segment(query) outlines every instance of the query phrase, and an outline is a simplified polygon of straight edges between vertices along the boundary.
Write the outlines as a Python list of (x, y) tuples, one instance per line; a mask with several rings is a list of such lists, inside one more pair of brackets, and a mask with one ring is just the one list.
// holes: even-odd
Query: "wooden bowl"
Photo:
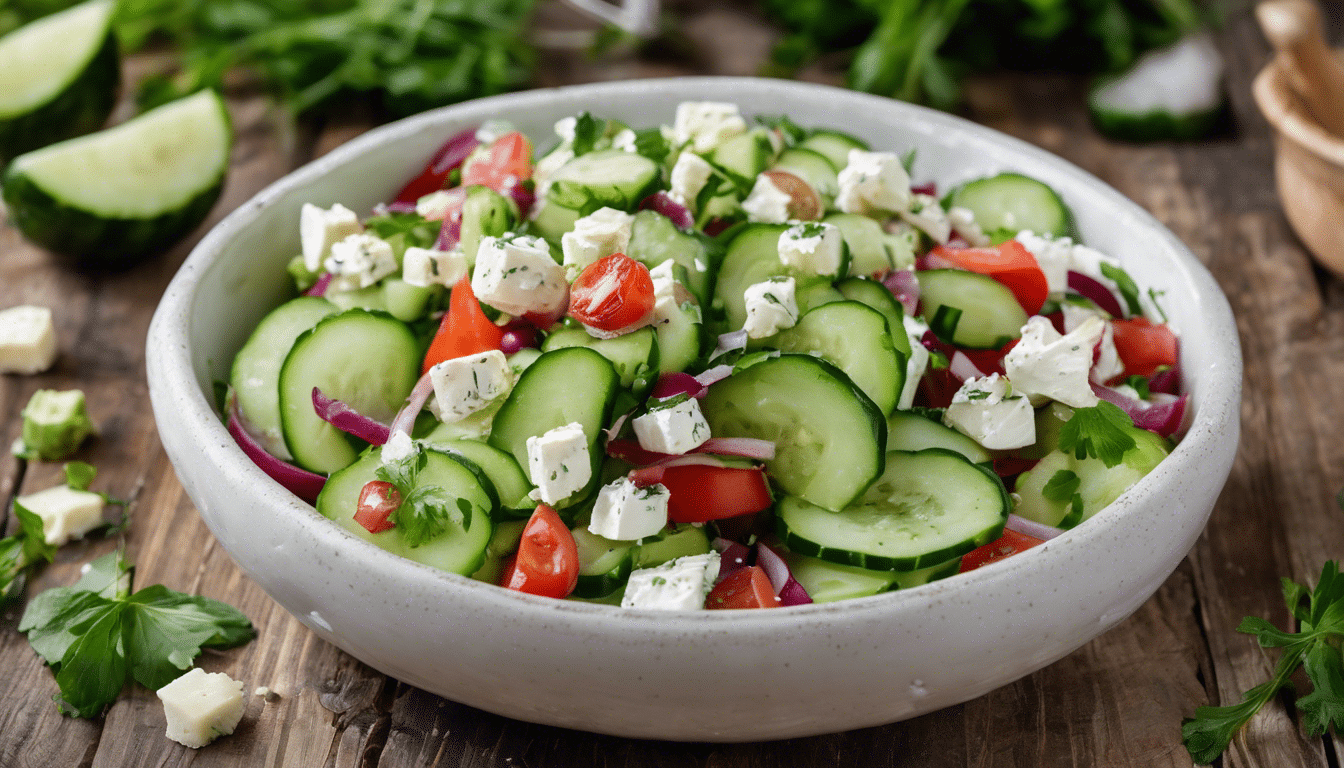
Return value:
[(1253, 95), (1260, 109), (1275, 131), (1275, 168), (1277, 189), (1287, 217), (1295, 232), (1322, 265), (1339, 277), (1344, 278), (1344, 138), (1328, 132), (1310, 115), (1302, 101), (1290, 86), (1288, 79), (1277, 60), (1272, 60), (1256, 77), (1253, 84)]

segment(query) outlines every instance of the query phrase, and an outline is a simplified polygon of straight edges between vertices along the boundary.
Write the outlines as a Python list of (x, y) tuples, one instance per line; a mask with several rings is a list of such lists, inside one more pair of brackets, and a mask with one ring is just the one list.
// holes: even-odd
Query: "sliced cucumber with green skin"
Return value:
[(407, 325), (385, 313), (354, 309), (327, 317), (297, 338), (281, 368), (279, 378), (279, 403), (285, 444), (297, 465), (316, 473), (330, 474), (351, 464), (356, 458), (358, 441), (317, 416), (313, 406), (312, 389), (318, 388), (328, 397), (342, 401), (361, 414), (386, 424), (395, 416), (419, 378), (421, 345)]
[(1188, 36), (1168, 47), (1144, 53), (1126, 72), (1099, 80), (1089, 93), (1087, 106), (1094, 125), (1103, 133), (1113, 138), (1129, 141), (1187, 140), (1203, 137), (1216, 129), (1226, 113), (1226, 100), (1222, 86), (1223, 64), (1221, 56), (1206, 32)]
[(835, 198), (839, 193), (839, 185), (837, 171), (828, 158), (818, 152), (808, 149), (796, 147), (782, 151), (771, 169), (790, 171), (806, 181), (821, 198), (824, 208), (830, 208)]
[(705, 554), (711, 551), (710, 541), (703, 527), (686, 524), (673, 524), (652, 538), (644, 541), (633, 550), (633, 568), (652, 568), (681, 557)]
[(851, 135), (836, 131), (826, 130), (819, 130), (814, 132), (801, 142), (798, 146), (803, 149), (814, 151), (826, 158), (837, 173), (845, 168), (848, 164), (848, 154), (850, 150), (855, 149), (866, 151), (870, 148), (866, 142)]
[(432, 432), (422, 440), (425, 444), (447, 453), (464, 457), (479, 467), (490, 480), (499, 497), (500, 503), (497, 520), (528, 519), (534, 511), (536, 504), (527, 496), (533, 487), (524, 471), (510, 454), (481, 441), (462, 439), (439, 440), (434, 437), (436, 433)]
[(893, 590), (912, 588), (951, 576), (959, 571), (961, 558), (955, 558), (945, 563), (909, 572), (864, 569), (832, 562), (787, 551), (783, 556), (793, 576), (804, 588), (814, 603), (823, 603), (869, 596)]
[(527, 439), (575, 422), (582, 426), (591, 460), (592, 479), (586, 488), (553, 506), (557, 509), (572, 506), (590, 495), (599, 484), (602, 459), (599, 439), (603, 428), (607, 425), (619, 386), (619, 380), (613, 365), (599, 353), (586, 347), (572, 347), (544, 353), (522, 373), (512, 391), (495, 416), (489, 438), (489, 444), (510, 453), (522, 468), (528, 467)]
[(765, 281), (772, 277), (788, 275), (790, 271), (778, 258), (778, 241), (781, 234), (789, 228), (786, 224), (748, 224), (738, 231), (729, 244), (718, 273), (714, 294), (715, 303), (722, 303), (729, 330), (742, 328), (746, 320), (744, 292), (751, 285)]
[(783, 354), (758, 362), (713, 385), (700, 405), (715, 437), (752, 437), (775, 441), (776, 457), (766, 462), (768, 475), (786, 492), (830, 510), (840, 510), (858, 498), (883, 471), (887, 427), (881, 410), (842, 371), (824, 360), (807, 355)]
[(754, 180), (756, 176), (767, 168), (774, 154), (774, 149), (769, 137), (768, 128), (755, 128), (747, 132), (728, 139), (713, 150), (706, 158), (711, 163), (749, 181)]
[(640, 155), (620, 150), (603, 150), (586, 153), (574, 159), (551, 175), (548, 202), (579, 211), (582, 216), (604, 207), (610, 207), (627, 211), (632, 210), (649, 194), (654, 190), (660, 178), (660, 170), (654, 162)]
[(579, 527), (571, 531), (577, 548), (580, 566), (578, 580), (573, 593), (575, 597), (592, 599), (604, 597), (621, 588), (627, 581), (633, 562), (634, 543), (610, 540), (588, 531), (586, 527)]
[(650, 326), (610, 339), (597, 339), (581, 328), (562, 328), (555, 331), (546, 338), (542, 346), (543, 352), (573, 347), (585, 347), (595, 350), (611, 361), (619, 377), (620, 386), (630, 390), (637, 397), (641, 398), (651, 390), (659, 374), (659, 348), (657, 332)]
[(884, 473), (858, 501), (836, 513), (794, 497), (782, 498), (776, 512), (778, 534), (791, 551), (847, 565), (876, 570), (912, 571), (945, 563), (999, 537), (1012, 505), (1000, 479), (991, 471), (954, 452), (936, 448), (916, 452), (888, 451)]
[(667, 217), (652, 210), (643, 210), (634, 215), (629, 244), (625, 254), (653, 269), (669, 259), (686, 269), (686, 284), (701, 306), (708, 306), (713, 288), (715, 276), (723, 257), (723, 247), (714, 240), (700, 233), (680, 231)]
[(884, 415), (893, 412), (904, 386), (906, 356), (896, 351), (885, 317), (875, 309), (856, 301), (841, 301), (816, 307), (802, 316), (796, 325), (777, 334), (773, 345), (785, 352), (798, 352), (819, 356), (840, 368), (873, 402)]
[(469, 265), (474, 265), (477, 252), (481, 239), (486, 236), (498, 237), (514, 229), (519, 217), (517, 204), (511, 199), (485, 186), (473, 186), (468, 189), (461, 211), (460, 245)]
[(381, 451), (373, 450), (360, 457), (358, 461), (331, 475), (316, 502), (317, 511), (355, 536), (392, 553), (441, 570), (470, 576), (482, 568), (493, 532), (492, 517), (496, 512), (496, 495), (479, 470), (448, 454), (431, 450), (425, 451), (426, 464), (417, 477), (417, 487), (437, 486), (456, 499), (464, 499), (475, 508), (468, 527), (463, 528), (460, 523), (449, 522), (442, 534), (416, 547), (410, 547), (397, 527), (374, 535), (353, 519), (361, 491), (369, 481), (377, 479), (376, 472), (381, 465)]
[(988, 276), (968, 271), (948, 269), (919, 272), (923, 318), (940, 338), (959, 346), (978, 349), (996, 349), (1021, 336), (1021, 329), (1029, 318), (1010, 289)]
[(0, 181), (11, 222), (30, 240), (53, 251), (73, 256), (84, 262), (105, 267), (120, 267), (174, 243), (203, 221), (220, 194), (229, 161), (231, 134), (229, 116), (219, 95), (207, 90), (160, 107), (114, 128), (45, 147), (16, 157)]
[(235, 357), (230, 378), (230, 384), (248, 430), (272, 456), (288, 461), (292, 457), (284, 441), (281, 423), (278, 380), (282, 366), (297, 337), (313, 327), (324, 318), (338, 311), (336, 306), (320, 297), (298, 297), (273, 310), (264, 317)]
[(686, 301), (664, 322), (656, 326), (659, 353), (658, 368), (659, 374), (684, 371), (700, 358), (702, 343), (702, 314), (700, 308)]
[(991, 461), (993, 457), (981, 446), (969, 437), (940, 423), (908, 411), (894, 411), (888, 417), (888, 450), (916, 451), (928, 448), (944, 448), (958, 453), (975, 463), (983, 463)]
[(1006, 172), (998, 175), (969, 182), (954, 189), (947, 197), (944, 208), (961, 207), (970, 210), (985, 233), (1007, 240), (1023, 229), (1055, 236), (1075, 236), (1074, 220), (1071, 211), (1056, 192), (1049, 186), (1033, 178), (1018, 173)]
[(909, 338), (904, 328), (904, 308), (886, 287), (877, 281), (865, 278), (851, 277), (837, 283), (835, 287), (845, 299), (860, 302), (880, 312), (887, 321), (895, 349), (908, 358), (911, 352)]
[(558, 244), (563, 234), (573, 229), (576, 221), (581, 217), (580, 212), (574, 209), (558, 205), (547, 200), (538, 201), (533, 218), (527, 222), (526, 234), (542, 237), (552, 244)]
[(52, 143), (93, 131), (104, 124), (115, 103), (120, 82), (120, 62), (112, 21), (116, 4), (110, 0), (94, 0), (39, 19), (0, 38), (0, 169), (8, 159)]
[[(1014, 512), (1025, 518), (1048, 525), (1067, 528), (1089, 518), (1111, 503), (1161, 462), (1169, 453), (1170, 445), (1166, 439), (1134, 426), (1126, 430), (1135, 440), (1135, 446), (1124, 454), (1121, 463), (1108, 468), (1101, 460), (1093, 458), (1078, 459), (1072, 454), (1056, 450), (1048, 454), (1031, 469), (1019, 476), (1014, 491), (1021, 498)], [(1082, 503), (1080, 513), (1075, 514), (1071, 499), (1045, 497), (1044, 488), (1060, 471), (1072, 472), (1079, 482), (1077, 491)]]
[(825, 217), (822, 221), (839, 227), (851, 257), (847, 275), (870, 276), (875, 273), (893, 269), (895, 265), (885, 239), (886, 234), (876, 220), (859, 214), (841, 213), (834, 213)]

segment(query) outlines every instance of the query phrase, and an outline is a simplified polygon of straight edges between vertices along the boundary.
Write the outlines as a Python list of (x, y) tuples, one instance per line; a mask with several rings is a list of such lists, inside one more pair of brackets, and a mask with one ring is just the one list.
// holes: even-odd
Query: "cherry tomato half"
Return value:
[(579, 562), (577, 548), (571, 533), (552, 507), (542, 504), (537, 507), (522, 533), (516, 556), (507, 565), (500, 584), (504, 587), (532, 594), (557, 598), (567, 597), (576, 586), (579, 573)]
[(1019, 242), (1011, 240), (995, 247), (979, 248), (953, 248), (938, 246), (929, 254), (946, 260), (965, 270), (987, 275), (1010, 289), (1029, 316), (1037, 314), (1048, 297), (1048, 282), (1032, 254)]
[(422, 368), (422, 375), (438, 362), (501, 348), (505, 331), (490, 321), (481, 308), (470, 286), (470, 276), (464, 276), (454, 286), (450, 295), (449, 311), (444, 315), (440, 326), (427, 351)]
[(1116, 349), (1125, 367), (1124, 375), (1152, 376), (1162, 366), (1175, 366), (1178, 359), (1178, 342), (1176, 336), (1166, 325), (1154, 324), (1142, 316), (1126, 320), (1113, 320), (1112, 325)]
[(572, 286), (570, 295), (569, 314), (588, 327), (609, 332), (617, 332), (635, 325), (648, 316), (655, 303), (653, 283), (648, 268), (639, 262), (621, 253), (616, 253), (601, 259), (584, 269)]
[(402, 503), (400, 493), (392, 483), (374, 480), (365, 484), (360, 493), (353, 519), (371, 533), (376, 534), (396, 527), (388, 518)]
[(531, 144), (523, 134), (515, 131), (504, 135), (491, 144), (484, 154), (468, 161), (463, 168), (461, 185), (465, 187), (475, 185), (486, 186), (500, 193), (514, 184), (530, 179), (532, 174)]
[(1002, 536), (998, 539), (974, 550), (964, 556), (958, 572), (963, 573), (998, 561), (1019, 553), (1045, 542), (1034, 537), (1011, 530), (1005, 529)]
[(747, 609), (780, 607), (780, 602), (765, 571), (760, 566), (748, 566), (735, 571), (717, 584), (706, 597), (705, 608), (710, 609)]

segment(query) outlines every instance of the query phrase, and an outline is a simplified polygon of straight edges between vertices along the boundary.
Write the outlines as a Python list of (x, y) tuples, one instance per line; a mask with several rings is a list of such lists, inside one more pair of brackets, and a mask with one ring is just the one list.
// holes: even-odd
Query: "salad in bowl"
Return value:
[(955, 182), (918, 177), (918, 146), (873, 143), (832, 127), (804, 127), (785, 115), (748, 115), (733, 102), (679, 102), (664, 125), (634, 125), (584, 110), (556, 121), (551, 136), (525, 134), (503, 119), (454, 131), (397, 193), (360, 215), (357, 205), (304, 203), (293, 223), (300, 245), (286, 269), (293, 297), (264, 315), (231, 363), (227, 412), (229, 431), (259, 467), (350, 534), (417, 563), (529, 594), (652, 610), (775, 608), (859, 598), (930, 583), (1026, 551), (1097, 515), (1164, 460), (1187, 420), (1177, 341), (1157, 291), (1142, 289), (1118, 259), (1082, 243), (1071, 208), (1050, 184), (1014, 170)]

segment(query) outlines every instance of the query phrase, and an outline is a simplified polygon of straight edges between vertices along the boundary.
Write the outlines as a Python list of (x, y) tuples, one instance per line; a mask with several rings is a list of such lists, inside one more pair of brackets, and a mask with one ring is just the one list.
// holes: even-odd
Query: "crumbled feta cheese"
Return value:
[(301, 207), (300, 220), (300, 234), (301, 246), (305, 267), (312, 273), (320, 270), (333, 244), (351, 235), (363, 232), (363, 228), (354, 212), (338, 203), (326, 210), (310, 203), (306, 203)]
[(768, 174), (763, 173), (758, 175), (748, 196), (742, 201), (741, 206), (751, 222), (776, 223), (785, 223), (789, 218), (789, 207), (792, 202), (792, 196), (776, 186)]
[(546, 314), (560, 310), (567, 304), (569, 287), (564, 268), (553, 259), (548, 245), (541, 238), (507, 234), (501, 237), (483, 237), (477, 252), (475, 268), (471, 283), (473, 291), (479, 300), (510, 314), (520, 316), (530, 312)]
[(455, 209), (460, 209), (465, 199), (465, 191), (461, 188), (450, 190), (438, 190), (418, 198), (415, 204), (415, 212), (427, 220), (442, 221)]
[(362, 233), (350, 235), (330, 246), (330, 254), (324, 263), (324, 268), (334, 276), (328, 290), (335, 292), (362, 289), (373, 285), (383, 278), (397, 272), (398, 265), (394, 250), (390, 244), (373, 234)]
[(775, 278), (749, 286), (744, 292), (746, 319), (743, 327), (749, 338), (757, 339), (765, 338), (795, 325), (800, 317), (796, 299), (796, 282), (793, 277)]
[(1104, 333), (1106, 322), (1095, 316), (1087, 319), (1077, 328), (1062, 337), (1047, 318), (1035, 315), (1022, 328), (1020, 341), (1004, 357), (1005, 371), (1017, 391), (1037, 401), (1049, 398), (1073, 407), (1090, 407), (1097, 404), (1098, 399), (1091, 389), (1090, 380), (1094, 349)]
[(681, 152), (671, 172), (669, 194), (673, 199), (694, 211), (697, 197), (708, 181), (714, 171), (711, 165), (701, 157), (690, 152)]
[(635, 132), (627, 127), (617, 132), (612, 138), (611, 148), (633, 153), (637, 151), (636, 139), (637, 137)]
[(381, 463), (385, 465), (403, 461), (413, 455), (415, 451), (415, 445), (409, 434), (405, 432), (398, 431), (391, 434), (381, 448), (380, 457)]
[(807, 274), (835, 276), (839, 273), (845, 245), (842, 231), (834, 225), (820, 222), (804, 222), (792, 226), (780, 234), (777, 246), (780, 262), (787, 266)]
[(426, 287), (435, 284), (451, 287), (468, 273), (469, 267), (464, 253), (459, 247), (449, 251), (429, 249), (412, 246), (406, 249), (402, 261), (402, 279), (408, 284), (420, 287)]
[(699, 400), (688, 397), (679, 401), (675, 398), (664, 404), (655, 404), (650, 407), (649, 412), (634, 419), (632, 424), (640, 446), (646, 450), (668, 454), (684, 454), (703, 444), (711, 435), (709, 426), (699, 406)]
[(992, 241), (984, 232), (976, 220), (973, 212), (965, 207), (954, 206), (946, 211), (947, 219), (953, 230), (963, 238), (971, 247), (987, 247), (991, 245)]
[(47, 370), (53, 365), (58, 353), (52, 313), (50, 308), (26, 305), (14, 307), (0, 311), (0, 373), (13, 373), (32, 374)]
[(948, 216), (937, 199), (931, 195), (913, 194), (909, 208), (898, 213), (902, 219), (926, 233), (931, 239), (940, 244), (946, 244), (951, 236), (952, 226)]
[(577, 116), (568, 116), (557, 121), (553, 127), (554, 132), (564, 144), (572, 144), (576, 136), (577, 120)]
[(600, 259), (618, 252), (624, 253), (628, 247), (634, 219), (633, 215), (608, 207), (604, 207), (577, 220), (572, 230), (563, 234), (561, 240), (563, 259), (568, 278), (572, 281), (586, 268)]
[(902, 316), (903, 329), (891, 329), (893, 333), (904, 333), (908, 336), (911, 352), (907, 364), (906, 379), (898, 403), (898, 409), (908, 409), (912, 407), (919, 383), (927, 368), (930, 358), (929, 352), (922, 342), (923, 335), (929, 330), (929, 326), (918, 317), (907, 315)]
[(632, 541), (657, 534), (667, 523), (670, 492), (664, 485), (657, 484), (641, 488), (637, 486), (626, 476), (600, 488), (588, 527), (590, 532), (608, 539), (623, 541)]
[(1047, 235), (1038, 235), (1028, 230), (1022, 230), (1013, 238), (1018, 242), (1035, 258), (1038, 265), (1046, 277), (1049, 293), (1053, 295), (1061, 295), (1067, 290), (1067, 274), (1070, 267), (1073, 239), (1066, 237), (1055, 238)]
[(719, 571), (720, 556), (716, 553), (681, 557), (656, 567), (636, 570), (630, 574), (621, 604), (623, 608), (631, 608), (657, 610), (696, 610), (704, 608), (704, 601), (713, 587)]
[(575, 422), (551, 429), (540, 436), (530, 437), (526, 440), (529, 478), (536, 489), (530, 493), (531, 498), (553, 505), (584, 488), (592, 477), (592, 468), (587, 439), (580, 424)]
[(445, 422), (459, 421), (471, 414), (482, 409), (509, 391), (513, 381), (512, 371), (504, 354), (499, 350), (490, 350), (482, 353), (446, 360), (435, 365), (429, 371), (435, 394), (435, 398), (440, 419)]
[(944, 413), (944, 423), (971, 438), (988, 450), (1004, 450), (1028, 446), (1035, 442), (1035, 427), (1034, 410), (1026, 397), (1011, 396), (1012, 388), (1008, 380), (995, 373), (987, 377), (968, 379), (954, 395), (950, 404)]
[(225, 673), (207, 673), (197, 666), (158, 690), (157, 694), (163, 704), (167, 725), (166, 734), (168, 738), (191, 748), (202, 748), (219, 736), (233, 733), (244, 713), (243, 683), (232, 679)]
[(1113, 326), (1095, 310), (1065, 302), (1060, 305), (1063, 314), (1065, 331), (1072, 332), (1082, 325), (1089, 317), (1098, 317), (1106, 324), (1099, 344), (1099, 351), (1090, 373), (1091, 382), (1103, 384), (1123, 373), (1125, 368), (1114, 342)]
[(729, 138), (743, 133), (748, 129), (735, 104), (715, 102), (683, 102), (678, 105), (674, 120), (673, 132), (674, 142), (677, 146), (690, 145), (695, 152), (703, 153), (710, 151)]
[(487, 120), (477, 129), (474, 137), (480, 145), (487, 146), (493, 143), (503, 136), (516, 130), (514, 125), (510, 121), (496, 118)]
[(552, 151), (538, 161), (533, 170), (533, 177), (537, 199), (544, 200), (551, 185), (551, 177), (562, 167), (575, 158), (575, 153), (569, 148), (563, 146)]
[(62, 485), (18, 497), (17, 502), (42, 519), (46, 544), (60, 546), (73, 539), (78, 539), (103, 522), (101, 514), (106, 503), (101, 495), (87, 491), (78, 490)]
[(660, 324), (668, 321), (678, 312), (680, 303), (677, 299), (677, 289), (678, 283), (674, 271), (676, 263), (673, 259), (667, 259), (649, 271), (652, 280), (654, 289), (654, 324)]
[(897, 154), (888, 152), (868, 152), (851, 148), (848, 157), (848, 163), (838, 176), (840, 190), (835, 203), (843, 212), (868, 214), (874, 211), (902, 211), (908, 208), (911, 200), (910, 180)]

